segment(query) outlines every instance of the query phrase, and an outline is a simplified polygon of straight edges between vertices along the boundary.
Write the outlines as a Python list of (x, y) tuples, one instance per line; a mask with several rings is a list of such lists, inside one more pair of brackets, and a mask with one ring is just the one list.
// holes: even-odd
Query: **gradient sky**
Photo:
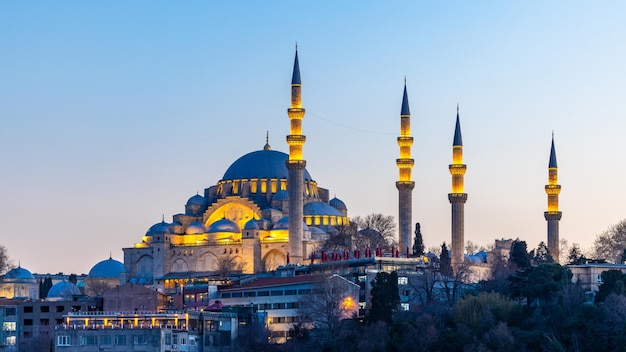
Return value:
[(403, 82), (406, 75), (411, 110), (414, 166), (413, 222), (420, 222), (427, 247), (450, 240), (449, 171), (456, 107), (460, 103), (466, 173), (465, 239), (487, 246), (497, 238), (521, 238), (532, 248), (546, 239), (545, 192), (551, 133), (554, 129), (560, 180), (561, 237), (589, 249), (597, 234), (626, 217), (624, 211), (626, 163), (620, 159), (624, 155), (626, 58), (626, 1), (317, 1), (308, 3), (292, 1), (101, 1), (0, 1), (0, 242), (20, 265), (36, 273), (87, 273), (94, 264), (110, 256), (123, 262), (122, 248), (139, 241), (151, 225), (182, 211), (189, 197), (216, 183), (236, 158), (263, 147), (267, 130), (273, 149), (287, 152), (289, 94), (295, 42), (298, 41), (303, 87), (305, 156), (308, 171), (317, 182), (346, 203), (351, 217), (379, 213), (397, 217), (397, 141)]

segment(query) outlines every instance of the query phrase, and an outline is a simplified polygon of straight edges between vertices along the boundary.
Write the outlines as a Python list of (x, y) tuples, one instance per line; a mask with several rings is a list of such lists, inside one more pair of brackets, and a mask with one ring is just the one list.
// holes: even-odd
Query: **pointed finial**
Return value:
[(557, 168), (557, 162), (555, 149), (554, 138), (554, 131), (552, 131), (552, 135), (551, 148), (549, 163), (549, 168)]
[(297, 85), (301, 84), (300, 72), (299, 67), (298, 53), (297, 48), (297, 43), (296, 46), (296, 50), (294, 64), (292, 79), (291, 85)]
[(407, 90), (406, 85), (406, 76), (405, 78), (405, 82), (403, 96), (401, 112), (401, 116), (406, 116), (410, 115), (410, 110), (409, 106)]
[(112, 257), (112, 251), (110, 251), (110, 256), (109, 258), (111, 261)]
[(462, 146), (462, 137), (460, 124), (459, 111), (459, 105), (457, 102), (457, 110), (456, 123), (454, 136), (453, 141), (453, 146)]
[(298, 48), (298, 44), (296, 39), (295, 44), (295, 49), (297, 53)]
[(266, 131), (266, 143), (263, 149), (264, 150), (271, 150), (271, 146), (269, 144), (269, 131)]
[(164, 214), (162, 214), (162, 223), (165, 223), (164, 218)]

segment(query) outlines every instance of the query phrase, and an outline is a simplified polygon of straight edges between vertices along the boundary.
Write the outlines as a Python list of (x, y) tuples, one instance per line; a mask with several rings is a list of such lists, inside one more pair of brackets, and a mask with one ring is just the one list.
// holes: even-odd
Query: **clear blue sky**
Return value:
[(406, 75), (412, 116), (414, 172), (413, 221), (421, 223), (427, 247), (450, 239), (450, 176), (448, 172), (457, 101), (460, 105), (466, 165), (466, 239), (485, 245), (497, 238), (524, 238), (531, 248), (546, 238), (545, 191), (551, 132), (555, 132), (561, 186), (561, 237), (588, 249), (597, 234), (626, 217), (624, 210), (624, 130), (626, 3), (619, 1), (317, 1), (313, 2), (277, 1), (100, 1), (2, 1), (0, 5), (0, 209), (1, 243), (8, 248), (11, 257), (33, 272), (86, 273), (95, 263), (109, 257), (123, 261), (122, 248), (136, 243), (151, 225), (182, 211), (187, 198), (216, 183), (235, 159), (264, 145), (267, 130), (274, 150), (287, 151), (289, 89), (295, 42), (299, 44), (307, 141), (303, 152), (313, 179), (347, 204), (350, 217), (375, 213), (397, 216), (397, 143), (403, 80)]

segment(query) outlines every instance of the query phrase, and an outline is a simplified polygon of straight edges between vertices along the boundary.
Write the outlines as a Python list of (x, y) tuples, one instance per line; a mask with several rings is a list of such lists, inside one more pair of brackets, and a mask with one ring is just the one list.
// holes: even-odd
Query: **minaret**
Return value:
[(303, 207), (304, 185), (304, 170), (307, 162), (303, 158), (303, 146), (307, 138), (302, 133), (302, 120), (305, 114), (305, 109), (302, 108), (301, 91), (301, 83), (297, 47), (296, 45), (296, 51), (291, 86), (291, 105), (288, 111), (288, 115), (290, 122), (290, 133), (286, 138), (289, 149), (289, 157), (286, 163), (288, 171), (289, 223), (289, 253), (290, 263), (297, 264), (301, 263), (304, 255), (303, 250)]
[(464, 175), (466, 171), (466, 166), (463, 162), (463, 147), (460, 123), (459, 114), (459, 107), (457, 103), (457, 110), (456, 123), (453, 143), (452, 164), (449, 165), (449, 170), (452, 177), (452, 190), (448, 197), (452, 207), (451, 228), (451, 247), (452, 255), (451, 260), (453, 268), (457, 265), (462, 264), (464, 260), (464, 206), (467, 199), (467, 195), (464, 191)]
[(543, 213), (547, 223), (548, 240), (547, 238), (549, 252), (556, 263), (559, 263), (559, 222), (563, 214), (558, 209), (558, 197), (561, 190), (561, 185), (558, 184), (558, 171), (554, 140), (554, 132), (552, 135), (551, 149), (548, 168), (548, 184), (544, 186), (548, 199), (548, 204), (547, 211)]
[(412, 169), (414, 165), (414, 161), (411, 157), (411, 150), (413, 142), (413, 138), (410, 134), (410, 112), (405, 79), (404, 86), (404, 90), (400, 118), (400, 135), (397, 139), (400, 152), (400, 156), (396, 161), (399, 171), (399, 180), (395, 183), (399, 193), (399, 250), (401, 254), (408, 253), (411, 247), (412, 211), (412, 192), (415, 183), (412, 180)]

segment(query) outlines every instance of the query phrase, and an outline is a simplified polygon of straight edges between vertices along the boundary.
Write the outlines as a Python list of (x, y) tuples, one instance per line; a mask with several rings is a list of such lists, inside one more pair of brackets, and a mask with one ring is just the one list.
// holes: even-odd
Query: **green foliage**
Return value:
[(441, 251), (439, 267), (440, 274), (446, 277), (452, 277), (453, 275), (453, 271), (451, 263), (451, 257), (445, 242), (444, 241), (441, 247)]
[(602, 285), (600, 285), (599, 290), (595, 297), (595, 303), (603, 302), (610, 294), (624, 295), (626, 290), (626, 275), (619, 270), (614, 269), (612, 270), (604, 271), (601, 275), (602, 281)]
[(485, 331), (493, 326), (494, 322), (509, 322), (522, 311), (518, 304), (507, 297), (498, 293), (488, 292), (482, 292), (475, 296), (468, 296), (459, 300), (453, 308), (452, 315), (453, 319), (456, 324), (464, 325), (470, 328), (474, 331)]
[(513, 242), (511, 248), (509, 260), (509, 264), (514, 266), (517, 269), (522, 269), (529, 268), (531, 265), (530, 260), (530, 256), (527, 251), (527, 246), (526, 242), (518, 239)]
[(397, 273), (395, 271), (391, 273), (383, 272), (378, 273), (372, 282), (371, 297), (371, 305), (367, 319), (370, 324), (377, 321), (382, 321), (391, 324), (393, 314), (397, 309), (400, 302)]
[(528, 305), (538, 304), (549, 305), (557, 303), (560, 295), (563, 291), (565, 287), (571, 284), (572, 273), (567, 267), (554, 263), (546, 263), (520, 271), (514, 274), (509, 278), (511, 283), (511, 296), (515, 298), (526, 297)]
[(570, 264), (578, 265), (583, 264), (585, 264), (587, 260), (583, 254), (578, 244), (574, 243), (570, 249), (567, 262)]
[(535, 251), (535, 255), (533, 259), (535, 265), (538, 265), (546, 263), (554, 263), (554, 260), (547, 246), (542, 240)]
[(419, 257), (423, 255), (424, 255), (424, 251), (425, 247), (423, 241), (423, 236), (422, 238), (420, 223), (416, 223), (415, 231), (415, 235), (413, 243), (412, 253), (414, 257)]

